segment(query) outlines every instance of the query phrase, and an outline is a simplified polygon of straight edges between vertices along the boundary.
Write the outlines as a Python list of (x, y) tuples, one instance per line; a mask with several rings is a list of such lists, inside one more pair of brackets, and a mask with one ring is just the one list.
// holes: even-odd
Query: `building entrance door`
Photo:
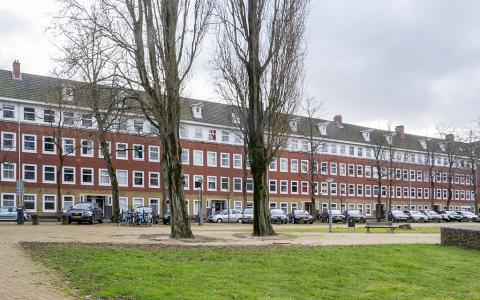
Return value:
[(108, 202), (108, 197), (106, 196), (90, 195), (86, 195), (85, 197), (85, 201), (88, 202), (97, 203), (102, 210), (104, 214), (104, 218), (109, 219), (112, 217), (112, 207)]
[(212, 200), (211, 205), (212, 209), (212, 213), (214, 214), (219, 212), (225, 209), (226, 207), (225, 200)]

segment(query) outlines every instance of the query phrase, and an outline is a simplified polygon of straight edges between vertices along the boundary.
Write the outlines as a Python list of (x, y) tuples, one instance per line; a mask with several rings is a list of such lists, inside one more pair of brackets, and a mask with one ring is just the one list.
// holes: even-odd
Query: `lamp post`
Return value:
[(198, 186), (200, 202), (199, 201), (198, 216), (199, 220), (198, 224), (199, 226), (203, 224), (203, 213), (202, 204), (203, 200), (202, 197), (203, 183), (203, 179), (200, 179), (196, 182), (199, 183), (199, 186)]
[(333, 183), (334, 179), (331, 177), (330, 177), (326, 179), (326, 180), (328, 184), (328, 193), (329, 197), (328, 204), (329, 225), (329, 233), (332, 233), (333, 231), (332, 218), (331, 204), (332, 200), (331, 193), (331, 183)]

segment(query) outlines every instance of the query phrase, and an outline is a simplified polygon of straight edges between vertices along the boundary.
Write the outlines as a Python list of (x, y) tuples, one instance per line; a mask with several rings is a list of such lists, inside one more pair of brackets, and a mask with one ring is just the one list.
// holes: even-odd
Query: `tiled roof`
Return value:
[[(370, 144), (375, 145), (374, 141), (385, 138), (385, 134), (393, 134), (393, 147), (413, 151), (425, 151), (418, 140), (424, 140), (428, 137), (409, 134), (406, 134), (402, 137), (389, 131), (381, 130), (344, 123), (340, 126), (334, 122), (322, 119), (315, 119), (313, 124), (323, 123), (328, 122), (326, 136), (321, 135), (316, 125), (314, 128), (314, 136), (327, 139), (364, 144), (369, 144), (364, 139), (361, 132), (365, 130), (370, 130)], [(44, 102), (47, 98), (52, 89), (57, 88), (63, 84), (76, 84), (72, 81), (65, 81), (57, 78), (23, 73), (21, 80), (13, 79), (12, 72), (5, 70), (0, 70), (0, 97)], [(232, 110), (229, 105), (216, 102), (185, 98), (182, 108), (181, 119), (187, 121), (194, 121), (225, 126), (235, 127), (231, 115)], [(298, 116), (297, 121), (297, 134), (301, 135), (302, 132), (307, 132), (309, 122), (307, 117), (302, 116)], [(191, 107), (194, 103), (202, 105), (202, 119), (197, 119), (193, 117)], [(438, 144), (445, 141), (438, 139), (431, 139), (437, 146), (436, 152), (442, 152)]]

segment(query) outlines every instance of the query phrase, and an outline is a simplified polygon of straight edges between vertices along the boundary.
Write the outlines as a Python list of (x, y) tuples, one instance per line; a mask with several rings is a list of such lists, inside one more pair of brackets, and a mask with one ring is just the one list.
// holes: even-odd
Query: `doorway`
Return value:
[(223, 200), (212, 200), (211, 203), (212, 213), (214, 214), (219, 212), (225, 209), (226, 207), (225, 202), (227, 201)]
[(111, 202), (111, 198), (106, 196), (86, 195), (84, 198), (86, 202), (97, 203), (98, 205), (102, 210), (104, 214), (104, 218), (108, 219), (112, 217), (112, 204), (108, 202)]

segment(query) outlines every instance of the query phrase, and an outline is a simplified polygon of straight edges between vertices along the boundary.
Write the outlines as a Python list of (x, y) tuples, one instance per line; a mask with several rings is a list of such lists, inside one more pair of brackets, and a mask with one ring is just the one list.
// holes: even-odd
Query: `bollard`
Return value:
[(17, 210), (17, 225), (23, 225), (24, 223), (24, 212), (23, 207), (18, 207)]

